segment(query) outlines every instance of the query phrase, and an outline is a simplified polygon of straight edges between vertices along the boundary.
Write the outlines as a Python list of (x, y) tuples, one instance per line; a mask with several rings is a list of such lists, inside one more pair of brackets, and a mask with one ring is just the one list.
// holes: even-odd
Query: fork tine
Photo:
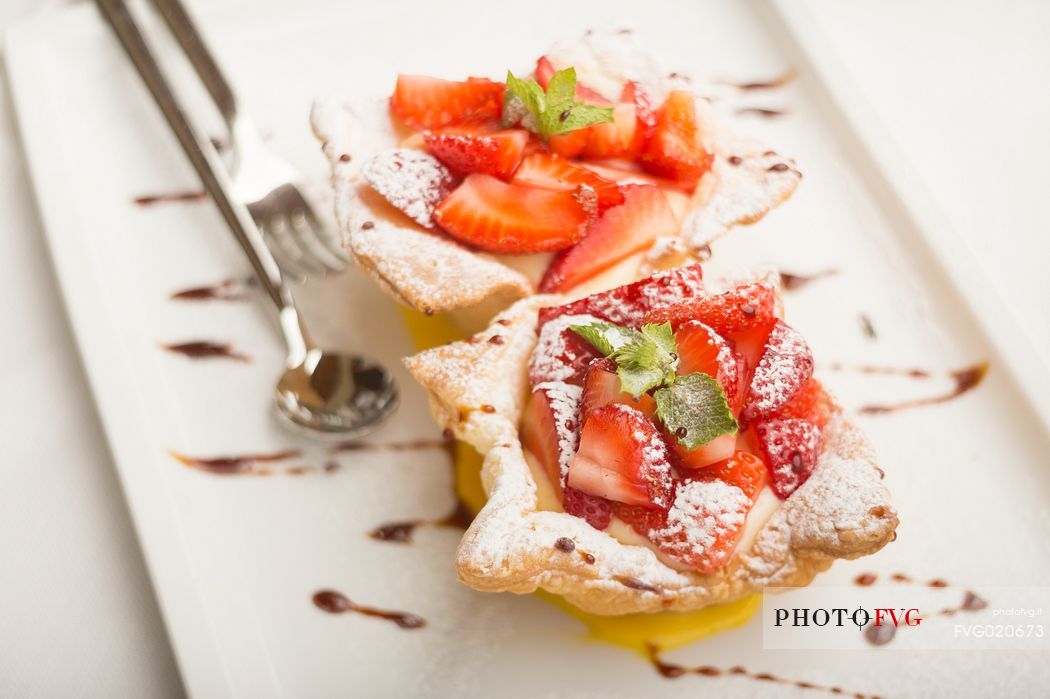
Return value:
[(279, 259), (280, 266), (291, 275), (297, 277), (297, 281), (301, 282), (312, 276), (325, 276), (325, 269), (310, 256), (305, 254), (299, 244), (294, 239), (293, 232), (283, 216), (275, 215), (261, 226), (267, 239), (271, 242), (271, 249)]
[(323, 245), (309, 220), (305, 209), (299, 209), (289, 213), (288, 221), (295, 235), (296, 241), (303, 247), (304, 251), (314, 261), (325, 267), (329, 271), (335, 273), (342, 272), (346, 266), (342, 260), (335, 257), (327, 247)]
[(334, 231), (333, 227), (325, 224), (316, 214), (314, 208), (309, 202), (305, 202), (304, 210), (307, 219), (317, 237), (328, 251), (345, 265), (350, 262), (350, 258), (339, 237)]

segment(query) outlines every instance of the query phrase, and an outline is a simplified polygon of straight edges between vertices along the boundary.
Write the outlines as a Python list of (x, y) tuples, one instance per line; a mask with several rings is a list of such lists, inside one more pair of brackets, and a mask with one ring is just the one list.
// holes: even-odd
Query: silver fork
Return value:
[(277, 258), (287, 273), (299, 277), (343, 271), (348, 260), (345, 253), (328, 226), (323, 225), (302, 190), (304, 178), (290, 163), (273, 153), (251, 121), (239, 108), (236, 96), (211, 54), (191, 17), (179, 0), (152, 0), (154, 4), (197, 72), (226, 122), (233, 152), (231, 174), (233, 194), (247, 205), (250, 214), (271, 244)]

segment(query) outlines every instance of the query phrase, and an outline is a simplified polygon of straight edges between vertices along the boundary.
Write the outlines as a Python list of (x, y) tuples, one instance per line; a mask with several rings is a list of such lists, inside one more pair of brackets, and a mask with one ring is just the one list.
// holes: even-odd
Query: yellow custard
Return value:
[[(539, 590), (536, 595), (561, 609), (584, 624), (589, 638), (621, 646), (644, 654), (648, 645), (654, 645), (663, 650), (677, 648), (723, 631), (743, 625), (757, 612), (761, 602), (761, 595), (754, 595), (729, 603), (711, 606), (692, 612), (667, 612), (651, 614), (634, 614), (612, 617), (585, 613), (557, 596)], [(487, 499), (480, 478), (482, 456), (466, 443), (457, 442), (454, 467), (457, 494), (463, 504), (475, 514), (483, 507)], [(462, 338), (463, 334), (450, 319), (440, 316), (426, 316), (412, 310), (401, 308), (404, 321), (417, 350), (421, 350)]]

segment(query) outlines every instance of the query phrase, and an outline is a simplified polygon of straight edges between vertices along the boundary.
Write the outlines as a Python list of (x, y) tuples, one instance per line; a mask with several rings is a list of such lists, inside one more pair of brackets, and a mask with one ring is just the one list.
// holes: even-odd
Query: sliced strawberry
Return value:
[(364, 164), (362, 174), (371, 187), (392, 205), (426, 228), (434, 228), (433, 213), (438, 204), (454, 189), (456, 180), (446, 166), (431, 155), (410, 148), (394, 148), (380, 152)]
[(714, 479), (687, 481), (677, 488), (673, 506), (668, 510), (666, 525), (649, 531), (649, 537), (662, 553), (677, 562), (705, 574), (715, 572), (729, 560), (742, 534), (752, 501), (739, 487)]
[(632, 164), (621, 160), (603, 160), (599, 161), (583, 161), (579, 164), (609, 180), (613, 181), (619, 184), (650, 184), (658, 187), (663, 191), (682, 191), (681, 185), (673, 180), (656, 176), (643, 171)]
[(637, 108), (633, 103), (617, 104), (613, 112), (613, 122), (600, 123), (589, 127), (589, 137), (581, 155), (587, 158), (614, 158), (628, 156), (635, 141), (636, 132), (638, 127), (637, 118)]
[(502, 109), (505, 84), (481, 78), (470, 78), (464, 82), (450, 81), (432, 77), (415, 75), (399, 75), (391, 101), (391, 107), (394, 113), (401, 121), (415, 128), (430, 129), (438, 128), (477, 117), (499, 119)]
[(815, 467), (819, 456), (821, 431), (818, 427), (804, 420), (791, 418), (767, 420), (758, 422), (754, 426), (759, 445), (769, 470), (773, 489), (782, 498), (786, 498), (807, 480)]
[(662, 107), (658, 110), (656, 127), (640, 159), (644, 168), (652, 173), (678, 181), (690, 189), (694, 189), (702, 176), (710, 169), (713, 162), (713, 155), (704, 148), (701, 142), (695, 107), (695, 97), (686, 91), (672, 91)]
[(457, 174), (463, 176), (477, 172), (491, 175), (504, 180), (509, 179), (521, 162), (530, 134), (522, 129), (497, 130), (473, 127), (456, 127), (424, 132), (423, 137), (426, 149)]
[[(556, 71), (546, 56), (541, 56), (537, 61), (534, 71), (534, 78), (538, 84), (546, 90), (550, 80)], [(609, 102), (604, 97), (594, 90), (578, 82), (576, 83), (576, 96), (578, 100), (592, 104), (605, 105), (609, 105)]]
[(590, 495), (570, 486), (565, 488), (563, 496), (563, 506), (566, 512), (573, 515), (584, 519), (593, 527), (599, 530), (603, 530), (607, 528), (611, 520), (614, 504), (603, 498)]
[(764, 352), (755, 369), (751, 382), (747, 402), (743, 414), (746, 419), (751, 420), (771, 416), (785, 406), (811, 376), (813, 371), (813, 357), (803, 335), (778, 319), (767, 339)]
[(750, 386), (752, 376), (765, 350), (766, 343), (776, 321), (775, 319), (758, 325), (750, 329), (733, 332), (727, 335), (727, 339), (733, 343), (734, 351), (743, 358), (746, 366), (745, 377), (745, 386)]
[(701, 264), (695, 264), (663, 272), (659, 272), (637, 282), (595, 294), (565, 305), (541, 308), (539, 312), (539, 321), (541, 325), (561, 315), (589, 314), (616, 324), (638, 327), (646, 315), (653, 309), (673, 305), (704, 294)]
[(753, 501), (769, 480), (766, 466), (762, 459), (746, 451), (737, 450), (728, 458), (704, 470), (700, 477), (706, 479), (716, 479), (738, 487)]
[(580, 156), (586, 146), (590, 136), (589, 127), (563, 134), (550, 136), (548, 140), (548, 147), (554, 154), (568, 158), (574, 158)]
[(594, 191), (583, 187), (575, 191), (555, 191), (505, 183), (490, 175), (472, 174), (434, 210), (434, 219), (442, 229), (458, 240), (488, 251), (507, 253), (524, 253), (556, 251), (572, 245), (582, 237), (597, 207)]
[(585, 237), (576, 245), (558, 255), (552, 262), (540, 283), (540, 292), (558, 292), (570, 289), (635, 253), (649, 247), (657, 237), (677, 235), (678, 223), (659, 188), (646, 185), (626, 185), (622, 188), (625, 201), (622, 205), (608, 209), (591, 226)]
[(639, 411), (623, 404), (611, 404), (599, 408), (590, 413), (580, 434), (580, 445), (569, 469), (568, 484), (586, 493), (618, 502), (657, 507), (669, 507), (673, 487), (667, 449), (657, 428)]
[(616, 403), (627, 405), (638, 410), (650, 419), (655, 415), (656, 407), (654, 399), (646, 393), (637, 398), (622, 389), (615, 362), (606, 358), (600, 358), (591, 361), (588, 367), (583, 387), (582, 405), (580, 419), (585, 422), (589, 414), (601, 406)]
[(534, 390), (522, 418), (521, 439), (523, 447), (538, 460), (556, 491), (560, 494), (564, 488), (566, 475), (579, 439), (579, 416), (581, 391), (579, 387), (558, 382), (540, 384)]
[(674, 464), (681, 469), (701, 469), (729, 458), (735, 452), (737, 437), (736, 433), (727, 433), (719, 436), (706, 443), (691, 449), (680, 443), (674, 435), (666, 434), (666, 440), (670, 448)]
[(613, 510), (614, 515), (641, 535), (648, 537), (650, 532), (654, 529), (660, 529), (666, 526), (667, 514), (666, 510), (635, 505), (628, 505), (621, 503), (614, 503)]
[(776, 293), (770, 284), (763, 282), (751, 282), (714, 296), (695, 298), (689, 302), (660, 308), (653, 312), (646, 320), (655, 323), (670, 321), (675, 329), (690, 320), (699, 320), (723, 335), (749, 329), (772, 322), (775, 318)]
[(600, 319), (592, 315), (582, 314), (570, 314), (557, 317), (541, 326), (536, 346), (530, 358), (529, 369), (529, 378), (533, 386), (545, 382), (558, 382), (562, 381), (582, 386), (589, 363), (599, 356), (594, 347), (571, 329), (571, 325), (587, 325)]
[(642, 153), (655, 131), (657, 120), (649, 96), (637, 82), (631, 81), (625, 84), (620, 97), (620, 101), (635, 105), (635, 115), (637, 122), (632, 143), (627, 154), (631, 157), (635, 157)]
[(575, 164), (566, 159), (550, 153), (536, 152), (526, 156), (516, 171), (511, 181), (516, 184), (521, 184), (557, 190), (574, 190), (581, 185), (587, 185), (595, 190), (600, 211), (624, 203), (624, 196), (619, 186), (588, 169)]
[(679, 327), (675, 335), (679, 358), (678, 375), (686, 375), (696, 372), (704, 373), (715, 378), (724, 391), (732, 411), (736, 414), (742, 406), (746, 391), (744, 359), (734, 351), (725, 340), (707, 325), (699, 321), (690, 321)]
[(787, 404), (776, 414), (776, 418), (796, 418), (803, 419), (814, 424), (822, 429), (827, 423), (835, 409), (835, 403), (817, 378), (811, 377), (795, 394)]

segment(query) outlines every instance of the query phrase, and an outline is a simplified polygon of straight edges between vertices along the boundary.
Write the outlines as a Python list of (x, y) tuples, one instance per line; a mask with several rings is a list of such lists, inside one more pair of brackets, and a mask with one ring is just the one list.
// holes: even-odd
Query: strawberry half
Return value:
[(586, 146), (590, 136), (589, 130), (590, 126), (563, 134), (551, 135), (548, 140), (548, 146), (551, 152), (556, 155), (568, 158), (575, 158), (580, 156)]
[(701, 573), (711, 573), (719, 569), (729, 560), (741, 536), (752, 501), (742, 489), (717, 479), (687, 481), (677, 488), (673, 506), (668, 510), (665, 526), (649, 531), (649, 538), (664, 555)]
[(622, 188), (625, 201), (622, 205), (608, 209), (591, 226), (585, 237), (577, 244), (558, 255), (552, 262), (540, 283), (540, 292), (558, 292), (570, 289), (635, 253), (650, 246), (657, 237), (677, 235), (678, 224), (663, 194), (658, 188), (646, 185), (626, 185)]
[(775, 323), (767, 339), (764, 352), (755, 369), (751, 382), (747, 402), (743, 414), (746, 420), (751, 420), (771, 416), (785, 406), (811, 376), (813, 371), (813, 357), (805, 340), (800, 333), (778, 319)]
[(686, 91), (672, 91), (657, 113), (655, 129), (640, 159), (645, 169), (658, 175), (676, 180), (690, 190), (694, 189), (702, 176), (710, 169), (713, 162), (713, 155), (705, 149), (701, 143), (695, 105), (695, 97)]
[[(539, 85), (546, 90), (550, 80), (556, 72), (554, 67), (546, 56), (541, 56), (537, 61), (534, 71), (534, 78)], [(576, 88), (576, 96), (578, 100), (607, 107), (610, 103), (603, 96), (596, 91), (577, 81)]]
[(425, 148), (457, 174), (463, 176), (477, 172), (494, 176), (504, 180), (510, 179), (522, 159), (529, 137), (528, 132), (522, 129), (498, 130), (475, 127), (453, 127), (436, 131), (427, 131), (423, 133)]
[(575, 191), (556, 191), (506, 183), (490, 175), (472, 174), (434, 210), (434, 221), (452, 237), (483, 250), (505, 253), (549, 252), (564, 249), (580, 240), (597, 208), (596, 198), (592, 189), (582, 188)]
[(736, 433), (727, 433), (718, 436), (708, 442), (691, 449), (680, 443), (674, 435), (666, 433), (666, 441), (669, 446), (675, 466), (681, 469), (701, 469), (725, 460), (732, 455), (736, 447), (737, 437)]
[(561, 315), (571, 315), (588, 314), (616, 324), (638, 327), (642, 321), (653, 309), (673, 305), (704, 294), (701, 264), (695, 264), (664, 272), (659, 272), (637, 282), (595, 294), (565, 305), (541, 308), (539, 312), (540, 326)]
[(637, 82), (631, 81), (625, 84), (620, 97), (620, 101), (635, 105), (636, 127), (633, 140), (628, 155), (636, 158), (644, 150), (656, 129), (657, 120), (649, 96)]
[(579, 387), (559, 382), (548, 382), (535, 387), (522, 418), (521, 436), (522, 446), (538, 460), (556, 491), (560, 494), (564, 488), (566, 475), (579, 439), (579, 415), (581, 391)]
[(556, 155), (542, 152), (536, 152), (526, 156), (514, 173), (512, 183), (565, 191), (574, 190), (581, 185), (586, 185), (594, 189), (600, 211), (624, 203), (624, 196), (619, 186), (588, 169)]
[(589, 365), (598, 355), (596, 349), (587, 341), (571, 329), (571, 325), (587, 325), (598, 320), (595, 316), (584, 314), (571, 314), (556, 317), (549, 322), (543, 323), (539, 330), (537, 343), (530, 358), (529, 367), (530, 384), (535, 385), (545, 382), (566, 382), (582, 386)]
[(627, 156), (635, 142), (636, 131), (638, 127), (636, 106), (632, 103), (616, 104), (613, 113), (613, 122), (599, 123), (587, 128), (589, 135), (582, 152), (583, 157), (590, 158), (615, 158)]
[(622, 503), (664, 508), (670, 505), (673, 486), (666, 447), (657, 428), (639, 411), (623, 404), (612, 404), (601, 407), (590, 413), (580, 435), (580, 444), (569, 470), (567, 484), (588, 494)]
[(772, 286), (764, 282), (751, 282), (714, 296), (695, 298), (690, 301), (657, 309), (647, 317), (646, 322), (658, 323), (671, 322), (674, 329), (691, 320), (699, 320), (723, 335), (750, 329), (772, 322), (775, 318), (776, 295)]
[(785, 406), (776, 414), (776, 418), (796, 418), (805, 420), (814, 424), (822, 429), (827, 423), (835, 409), (834, 401), (816, 378), (811, 377), (797, 392)]
[(715, 464), (701, 472), (700, 479), (716, 479), (740, 488), (753, 502), (769, 479), (767, 469), (762, 459), (746, 451), (738, 450), (733, 453), (731, 457)]
[(415, 75), (399, 75), (395, 89), (390, 101), (392, 110), (399, 119), (410, 126), (423, 129), (434, 129), (477, 117), (499, 119), (502, 111), (505, 84), (481, 78), (470, 78), (464, 82), (450, 81), (432, 77)]
[(641, 535), (648, 537), (652, 530), (663, 528), (666, 524), (667, 514), (666, 510), (636, 505), (628, 505), (621, 503), (613, 503), (613, 510), (614, 515)]
[(773, 489), (782, 498), (786, 498), (807, 480), (815, 467), (819, 456), (821, 431), (818, 427), (804, 420), (791, 418), (767, 420), (755, 423), (755, 434), (769, 470)]
[(585, 422), (590, 413), (602, 406), (615, 403), (627, 405), (638, 410), (650, 420), (655, 414), (656, 408), (654, 399), (646, 393), (636, 398), (631, 394), (622, 390), (621, 381), (617, 373), (617, 367), (613, 359), (601, 358), (590, 361), (584, 381), (580, 419)]
[(563, 507), (567, 513), (584, 519), (593, 527), (599, 530), (605, 530), (610, 523), (613, 512), (614, 503), (600, 497), (593, 496), (569, 486), (565, 488), (563, 496)]
[(744, 359), (733, 350), (726, 341), (711, 328), (700, 321), (690, 321), (679, 327), (675, 335), (679, 358), (678, 375), (686, 375), (696, 372), (704, 373), (716, 379), (723, 390), (734, 414), (738, 413), (743, 404), (746, 391)]

